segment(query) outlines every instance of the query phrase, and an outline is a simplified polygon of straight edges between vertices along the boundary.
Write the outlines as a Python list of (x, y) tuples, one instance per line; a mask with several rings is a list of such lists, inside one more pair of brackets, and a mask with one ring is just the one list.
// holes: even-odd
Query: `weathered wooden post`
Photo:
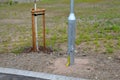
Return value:
[(33, 46), (32, 51), (35, 51), (33, 52), (37, 51), (36, 40), (36, 35), (35, 22), (34, 9), (32, 9), (32, 40), (33, 42), (32, 43), (33, 45), (32, 48)]

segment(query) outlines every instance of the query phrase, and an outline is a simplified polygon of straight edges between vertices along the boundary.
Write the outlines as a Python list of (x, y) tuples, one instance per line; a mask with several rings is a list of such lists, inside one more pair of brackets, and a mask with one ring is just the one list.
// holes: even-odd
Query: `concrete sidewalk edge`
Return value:
[(9, 68), (4, 68), (0, 67), (0, 73), (7, 74), (19, 75), (24, 76), (31, 77), (40, 78), (54, 80), (87, 80), (89, 79), (78, 78), (70, 77), (58, 75), (55, 75), (46, 73), (36, 72), (24, 70), (13, 69)]

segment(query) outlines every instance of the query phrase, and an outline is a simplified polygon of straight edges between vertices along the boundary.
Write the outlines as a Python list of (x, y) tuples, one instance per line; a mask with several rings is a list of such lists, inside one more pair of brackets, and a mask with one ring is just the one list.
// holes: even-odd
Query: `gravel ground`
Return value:
[(74, 65), (70, 67), (66, 67), (65, 65), (67, 62), (66, 58), (67, 56), (66, 54), (62, 54), (60, 53), (54, 52), (50, 54), (46, 54), (41, 52), (42, 53), (25, 53), (17, 54), (17, 55), (12, 53), (0, 54), (0, 67), (10, 68), (14, 68), (24, 70), (34, 71), (38, 72), (42, 72), (56, 74), (68, 76), (84, 78), (88, 79), (97, 80), (119, 80), (120, 78), (120, 57), (119, 55), (109, 56), (111, 55), (101, 54), (96, 54), (88, 52), (89, 53), (82, 53), (79, 49), (78, 52), (74, 55), (76, 56), (75, 61), (75, 65)]

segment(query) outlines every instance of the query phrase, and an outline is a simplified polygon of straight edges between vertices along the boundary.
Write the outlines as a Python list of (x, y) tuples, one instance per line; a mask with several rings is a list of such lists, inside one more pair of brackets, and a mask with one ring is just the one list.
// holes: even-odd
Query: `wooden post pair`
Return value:
[(45, 9), (35, 9), (37, 10), (32, 9), (31, 14), (32, 12), (32, 36), (33, 46), (32, 50), (35, 52), (38, 51), (37, 48), (36, 41), (37, 43), (36, 35), (37, 33), (36, 34), (35, 21), (35, 16), (42, 15), (43, 21), (43, 44), (44, 52), (46, 48), (46, 44), (45, 33)]

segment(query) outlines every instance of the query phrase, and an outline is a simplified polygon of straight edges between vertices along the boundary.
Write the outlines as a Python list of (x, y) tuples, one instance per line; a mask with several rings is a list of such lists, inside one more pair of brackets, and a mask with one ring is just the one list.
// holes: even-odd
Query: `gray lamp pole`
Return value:
[(75, 32), (76, 22), (76, 18), (74, 12), (74, 0), (71, 0), (70, 7), (70, 14), (68, 18), (68, 61), (67, 66), (73, 65), (74, 63), (74, 59), (75, 45)]

